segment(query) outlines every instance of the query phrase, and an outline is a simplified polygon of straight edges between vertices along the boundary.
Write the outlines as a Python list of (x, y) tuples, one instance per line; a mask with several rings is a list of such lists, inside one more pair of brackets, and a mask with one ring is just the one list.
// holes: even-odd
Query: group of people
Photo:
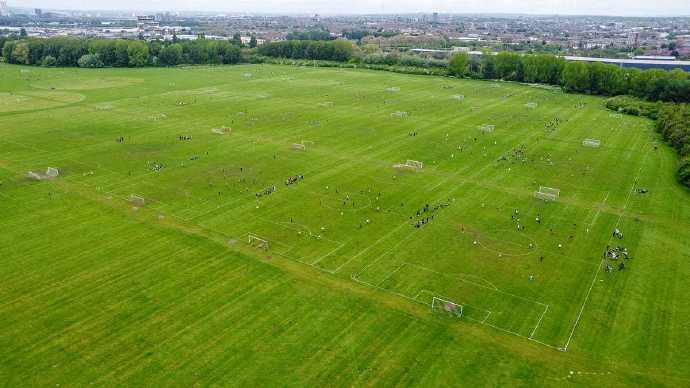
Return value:
[(287, 178), (285, 181), (285, 185), (288, 186), (295, 184), (304, 179), (304, 175), (300, 174)]
[[(614, 247), (607, 245), (606, 249), (604, 253), (604, 259), (609, 259), (613, 261), (617, 261), (619, 259), (624, 259), (619, 262), (617, 266), (619, 272), (625, 269), (625, 260), (632, 259), (626, 247), (618, 246)], [(623, 234), (621, 230), (617, 228), (615, 228), (612, 234), (612, 236), (619, 239), (623, 239)], [(606, 272), (612, 272), (613, 268), (609, 263), (606, 263)]]
[(612, 236), (617, 238), (619, 239), (623, 239), (623, 233), (617, 228), (615, 228), (612, 234)]
[(125, 139), (122, 135), (121, 137), (119, 137), (116, 141), (119, 143), (124, 143)]
[(181, 141), (190, 141), (192, 140), (192, 136), (190, 135), (181, 135), (177, 138)]
[[(427, 203), (424, 207), (416, 211), (416, 217), (419, 218), (413, 225), (416, 228), (420, 228), (425, 225), (431, 222), (435, 217), (435, 213), (441, 209), (449, 206), (449, 203), (442, 203), (432, 206)], [(411, 215), (410, 218), (412, 220), (415, 218)]]
[(263, 197), (263, 196), (267, 196), (277, 191), (277, 189), (275, 185), (265, 189), (261, 192), (256, 193), (255, 195), (256, 199), (259, 199)]
[(554, 131), (560, 125), (561, 121), (561, 119), (557, 117), (553, 119), (552, 119), (545, 123), (545, 129)]
[(160, 172), (164, 167), (163, 163), (155, 162), (152, 164), (151, 170), (155, 172)]
[(615, 261), (620, 258), (624, 258), (626, 260), (631, 259), (627, 248), (620, 246), (612, 247), (607, 245), (604, 257)]

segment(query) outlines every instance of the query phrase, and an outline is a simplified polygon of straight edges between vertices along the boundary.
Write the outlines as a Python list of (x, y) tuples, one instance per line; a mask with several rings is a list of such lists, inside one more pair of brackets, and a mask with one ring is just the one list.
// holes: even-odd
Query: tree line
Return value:
[(240, 62), (241, 52), (239, 47), (228, 41), (221, 41), (198, 39), (193, 41), (171, 42), (116, 39), (89, 39), (62, 37), (43, 39), (36, 38), (18, 39), (3, 39), (2, 44), (2, 56), (7, 63), (30, 65), (55, 66), (108, 67), (172, 66), (180, 64), (232, 64)]
[(354, 49), (352, 43), (346, 40), (323, 41), (311, 40), (289, 40), (285, 41), (268, 43), (258, 47), (258, 54), (269, 57), (274, 57), (296, 59), (304, 59), (346, 62), (353, 58)]
[(501, 79), (511, 81), (548, 84), (561, 86), (568, 92), (582, 93), (608, 96), (629, 95), (653, 101), (690, 102), (690, 74), (679, 69), (669, 71), (657, 69), (644, 70), (636, 68), (623, 68), (611, 64), (568, 61), (553, 55), (521, 55), (517, 53), (502, 52), (496, 55), (486, 54), (478, 58), (462, 53), (454, 55), (449, 62), (449, 72), (456, 76), (489, 79)]
[(617, 96), (606, 100), (606, 107), (617, 112), (638, 116), (644, 116), (654, 120), (657, 132), (661, 134), (664, 140), (670, 145), (675, 148), (680, 157), (680, 163), (677, 173), (677, 177), (680, 183), (690, 188), (690, 104), (681, 103), (659, 102), (644, 101), (630, 96)]

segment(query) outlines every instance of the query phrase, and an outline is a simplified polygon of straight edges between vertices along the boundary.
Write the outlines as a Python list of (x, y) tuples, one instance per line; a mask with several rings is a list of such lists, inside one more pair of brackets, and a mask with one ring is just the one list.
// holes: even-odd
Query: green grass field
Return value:
[[(676, 156), (655, 134), (651, 120), (611, 114), (597, 97), (564, 94), (560, 90), (511, 83), (459, 80), (368, 71), (268, 66), (201, 67), (101, 70), (27, 68), (2, 65), (0, 77), (0, 385), (253, 385), (341, 386), (346, 385), (498, 386), (525, 385), (689, 386), (690, 377), (690, 193), (674, 181)], [(632, 259), (613, 261), (602, 257), (607, 245), (627, 247)], [(38, 181), (27, 178), (27, 171), (44, 172), (47, 167), (59, 168), (59, 178)], [(533, 197), (540, 186), (561, 189), (556, 202)], [(408, 159), (423, 162), (422, 169), (394, 168)], [(602, 140), (599, 149), (582, 146), (587, 138)], [(462, 306), (462, 315), (442, 311), (452, 306), (439, 300)], [(616, 227), (624, 233), (623, 240), (611, 236)], [(483, 124), (496, 126), (492, 133), (479, 130)], [(131, 195), (142, 197), (146, 204), (132, 203)], [(228, 133), (214, 133), (213, 128), (232, 128)]]

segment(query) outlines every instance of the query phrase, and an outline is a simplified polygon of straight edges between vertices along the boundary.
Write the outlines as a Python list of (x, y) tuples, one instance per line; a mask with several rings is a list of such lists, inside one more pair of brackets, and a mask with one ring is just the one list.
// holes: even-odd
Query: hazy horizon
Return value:
[(609, 1), (585, 0), (524, 0), (517, 4), (514, 0), (467, 0), (463, 1), (445, 0), (431, 0), (420, 6), (419, 2), (410, 0), (380, 0), (376, 1), (352, 0), (346, 3), (330, 2), (322, 0), (267, 0), (260, 2), (245, 0), (234, 1), (230, 4), (220, 0), (202, 0), (196, 1), (174, 0), (150, 0), (143, 8), (140, 1), (128, 0), (121, 0), (114, 4), (110, 1), (98, 0), (87, 1), (81, 0), (8, 0), (9, 7), (64, 9), (90, 11), (172, 11), (227, 12), (252, 14), (320, 14), (325, 15), (368, 14), (401, 14), (438, 12), (448, 14), (519, 14), (542, 15), (572, 15), (595, 16), (648, 17), (690, 16), (690, 1), (685, 3), (674, 0), (659, 0), (652, 2), (637, 0), (613, 0)]

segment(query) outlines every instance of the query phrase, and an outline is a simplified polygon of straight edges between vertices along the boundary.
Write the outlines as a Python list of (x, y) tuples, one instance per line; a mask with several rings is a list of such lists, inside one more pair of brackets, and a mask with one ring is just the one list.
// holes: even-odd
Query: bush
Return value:
[(103, 63), (97, 55), (90, 54), (86, 54), (79, 58), (78, 62), (78, 66), (84, 68), (101, 68), (105, 65)]
[(57, 64), (57, 59), (54, 57), (49, 55), (45, 57), (44, 57), (42, 61), (41, 65), (45, 67), (55, 67)]
[(678, 180), (680, 183), (687, 187), (690, 187), (690, 158), (687, 158), (682, 161), (679, 169), (677, 174)]

